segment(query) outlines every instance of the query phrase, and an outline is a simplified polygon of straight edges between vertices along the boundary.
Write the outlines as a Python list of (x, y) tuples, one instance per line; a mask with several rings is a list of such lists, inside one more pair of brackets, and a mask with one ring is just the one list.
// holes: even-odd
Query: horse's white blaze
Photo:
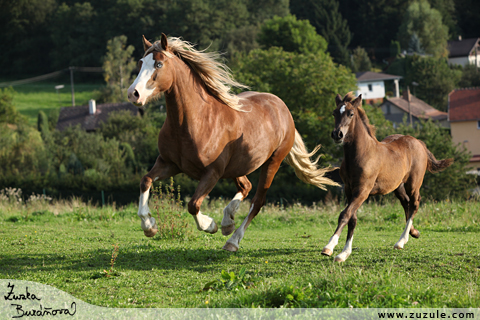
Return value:
[(413, 223), (413, 221), (411, 218), (407, 220), (406, 226), (399, 240), (395, 245), (394, 248), (399, 249), (403, 249), (404, 245), (408, 242), (409, 238), (409, 234), (411, 227)]
[(210, 233), (213, 233), (216, 229), (216, 224), (213, 218), (210, 217), (206, 215), (203, 215), (200, 210), (194, 217), (197, 227), (198, 230), (203, 231)]
[(240, 203), (243, 199), (243, 194), (239, 191), (230, 202), (223, 210), (224, 216), (221, 223), (222, 227), (227, 227), (233, 224), (234, 224), (234, 218), (235, 214), (239, 207)]
[(137, 214), (141, 219), (141, 226), (143, 230), (148, 230), (152, 228), (156, 228), (156, 222), (154, 218), (152, 217), (148, 206), (149, 190), (149, 189), (143, 193), (141, 193), (139, 201), (139, 209)]
[(346, 108), (346, 106), (344, 105), (342, 105), (339, 111), (340, 111), (340, 114), (343, 114), (345, 112)]
[(339, 236), (335, 234), (330, 238), (330, 239), (328, 244), (324, 247), (324, 249), (328, 249), (332, 251), (332, 253), (335, 247), (338, 243)]
[(347, 240), (345, 245), (341, 253), (335, 257), (334, 261), (342, 262), (346, 260), (348, 258), (352, 251), (353, 235), (352, 238)]
[(248, 219), (248, 217), (252, 211), (254, 207), (254, 205), (252, 204), (248, 215), (246, 217), (242, 223), (239, 228), (237, 228), (232, 236), (228, 241), (227, 239), (227, 244), (229, 243), (236, 247), (238, 250), (240, 241), (242, 240), (245, 232), (245, 227), (247, 223)]
[(153, 92), (155, 88), (147, 88), (147, 83), (151, 78), (155, 70), (154, 64), (155, 62), (153, 58), (153, 54), (149, 54), (141, 59), (142, 63), (141, 69), (137, 77), (130, 87), (129, 91), (133, 90), (137, 90), (139, 94), (139, 98), (138, 103), (145, 104), (147, 99)]

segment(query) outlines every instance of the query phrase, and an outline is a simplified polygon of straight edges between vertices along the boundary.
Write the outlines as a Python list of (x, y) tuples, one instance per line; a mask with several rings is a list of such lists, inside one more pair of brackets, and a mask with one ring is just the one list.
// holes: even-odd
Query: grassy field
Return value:
[[(60, 81), (59, 83), (41, 82), (25, 85), (19, 85), (12, 88), (16, 91), (14, 98), (14, 104), (18, 111), (27, 117), (30, 125), (35, 125), (37, 120), (38, 112), (43, 111), (48, 115), (51, 110), (60, 109), (58, 108), (72, 105), (71, 88), (69, 82)], [(75, 91), (75, 106), (87, 105), (89, 100), (94, 98), (93, 91), (98, 90), (101, 84), (95, 84), (75, 83), (74, 87)], [(58, 84), (62, 84), (62, 83), (66, 84), (64, 88), (59, 90), (58, 94), (54, 87)]]
[[(380, 205), (373, 202), (361, 208), (353, 245), (353, 253), (345, 263), (339, 264), (319, 253), (335, 229), (337, 217), (343, 206), (333, 203), (309, 207), (297, 205), (283, 209), (272, 205), (264, 208), (249, 227), (237, 254), (220, 250), (227, 239), (219, 233), (210, 235), (195, 230), (193, 220), (185, 210), (154, 199), (150, 205), (163, 229), (152, 239), (144, 237), (134, 205), (120, 208), (110, 207), (100, 208), (74, 200), (51, 203), (38, 197), (31, 198), (26, 204), (17, 202), (14, 196), (6, 197), (4, 193), (0, 203), (0, 278), (35, 281), (53, 286), (91, 304), (110, 307), (312, 307), (480, 307), (480, 202), (453, 202), (424, 203), (418, 214), (414, 224), (422, 233), (419, 239), (411, 239), (402, 251), (392, 249), (404, 227), (403, 211), (398, 203)], [(220, 223), (226, 201), (216, 200), (202, 210)], [(237, 227), (247, 213), (248, 203), (243, 203), (237, 217)], [(346, 234), (345, 229), (334, 255), (341, 251)]]

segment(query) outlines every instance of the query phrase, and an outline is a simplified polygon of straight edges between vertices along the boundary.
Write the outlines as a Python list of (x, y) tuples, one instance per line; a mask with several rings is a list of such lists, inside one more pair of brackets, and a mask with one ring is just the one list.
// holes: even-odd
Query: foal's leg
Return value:
[(363, 193), (358, 194), (352, 198), (348, 205), (341, 213), (338, 219), (338, 223), (337, 228), (334, 234), (330, 239), (329, 243), (322, 250), (321, 254), (328, 256), (332, 254), (335, 247), (338, 243), (339, 237), (344, 227), (348, 224), (348, 230), (346, 243), (341, 253), (335, 257), (335, 261), (342, 262), (346, 260), (352, 251), (353, 235), (357, 220), (356, 213), (357, 209), (362, 205), (364, 201), (368, 198), (369, 192), (364, 191)]
[(406, 226), (399, 240), (394, 247), (396, 249), (403, 249), (404, 245), (408, 242), (409, 238), (409, 234), (416, 238), (420, 237), (420, 232), (413, 227), (413, 219), (418, 210), (421, 197), (420, 196), (419, 189), (414, 190), (410, 196), (407, 193), (403, 184), (395, 190), (395, 194), (400, 200), (405, 211), (406, 221)]
[(237, 189), (237, 193), (229, 204), (223, 209), (224, 216), (221, 223), (222, 234), (226, 236), (232, 233), (235, 229), (235, 223), (234, 218), (235, 214), (239, 207), (241, 201), (246, 198), (248, 194), (252, 188), (252, 185), (246, 176), (241, 176), (233, 179)]
[(144, 231), (144, 234), (148, 237), (152, 237), (158, 232), (157, 227), (155, 219), (151, 215), (148, 205), (149, 191), (153, 182), (159, 179), (163, 180), (175, 175), (179, 172), (178, 168), (175, 165), (167, 163), (159, 156), (151, 170), (142, 178), (140, 185), (140, 194), (138, 215), (141, 219), (141, 226)]
[(274, 177), (279, 168), (281, 163), (291, 148), (291, 145), (290, 148), (285, 148), (277, 150), (263, 165), (261, 171), (257, 190), (253, 199), (252, 202), (249, 213), (240, 226), (226, 243), (223, 248), (225, 250), (235, 252), (239, 249), (239, 244), (243, 237), (246, 230), (250, 223), (260, 210), (265, 203), (266, 199), (266, 193), (269, 188), (270, 187)]
[(188, 212), (193, 216), (197, 226), (198, 230), (213, 234), (217, 232), (218, 228), (213, 218), (210, 217), (201, 213), (200, 208), (202, 203), (205, 198), (210, 192), (218, 181), (220, 175), (215, 172), (216, 171), (211, 170), (204, 175), (200, 180), (198, 185), (192, 198), (188, 204)]

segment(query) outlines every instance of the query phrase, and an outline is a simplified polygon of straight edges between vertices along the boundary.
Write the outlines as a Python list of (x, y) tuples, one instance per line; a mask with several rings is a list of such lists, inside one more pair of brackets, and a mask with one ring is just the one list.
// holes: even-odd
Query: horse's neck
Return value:
[(367, 129), (361, 119), (358, 116), (355, 120), (354, 127), (349, 129), (352, 131), (348, 133), (350, 137), (349, 141), (344, 144), (344, 152), (346, 157), (356, 156), (360, 155), (365, 157), (372, 153), (372, 149), (376, 147), (377, 141), (372, 137), (370, 135)]
[(204, 86), (201, 82), (198, 75), (194, 74), (191, 69), (182, 62), (177, 61), (177, 66), (175, 66), (175, 74), (173, 83), (171, 89), (165, 92), (167, 115), (167, 119), (171, 125), (193, 125), (198, 118), (198, 114), (202, 112), (207, 112), (205, 104), (207, 93)]

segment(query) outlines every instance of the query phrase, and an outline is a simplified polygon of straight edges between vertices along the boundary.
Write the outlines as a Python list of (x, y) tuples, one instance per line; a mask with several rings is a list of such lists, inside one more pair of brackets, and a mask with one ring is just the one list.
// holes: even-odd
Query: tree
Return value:
[(359, 72), (370, 71), (372, 67), (371, 62), (365, 49), (360, 47), (357, 47), (353, 52), (351, 65), (352, 67), (352, 71), (355, 72)]
[(258, 43), (265, 49), (272, 47), (278, 47), (283, 48), (284, 51), (300, 53), (314, 53), (326, 50), (327, 46), (325, 39), (324, 39), (316, 33), (315, 28), (306, 20), (297, 20), (295, 16), (291, 15), (284, 17), (275, 17), (272, 19), (265, 21), (258, 36)]
[(298, 19), (308, 19), (315, 28), (318, 34), (324, 37), (328, 44), (328, 51), (336, 62), (348, 66), (350, 63), (348, 48), (351, 40), (351, 34), (349, 29), (347, 20), (343, 18), (339, 10), (339, 2), (336, 0), (304, 0), (300, 1), (290, 1), (290, 10)]
[(476, 87), (480, 87), (480, 72), (477, 67), (473, 64), (470, 64), (463, 67), (462, 74), (461, 78), (458, 84), (459, 88)]
[(410, 53), (424, 54), (425, 52), (423, 48), (422, 47), (421, 42), (416, 32), (413, 32), (413, 33), (408, 44), (408, 47), (407, 52)]
[(20, 124), (26, 122), (25, 117), (18, 112), (13, 103), (13, 100), (15, 91), (10, 87), (6, 87), (8, 88), (0, 89), (0, 123), (15, 124)]
[(103, 65), (104, 73), (104, 78), (107, 85), (101, 100), (111, 102), (126, 101), (126, 88), (133, 82), (132, 73), (136, 66), (136, 63), (132, 56), (134, 49), (131, 45), (126, 48), (127, 37), (122, 35), (123, 36), (115, 37), (107, 42), (107, 53), (104, 59)]
[(416, 0), (409, 5), (403, 17), (402, 24), (400, 25), (397, 37), (403, 48), (407, 48), (414, 33), (416, 33), (426, 53), (439, 57), (447, 57), (448, 55), (447, 45), (448, 35), (448, 29), (442, 22), (442, 17), (439, 11), (431, 8), (427, 0)]

